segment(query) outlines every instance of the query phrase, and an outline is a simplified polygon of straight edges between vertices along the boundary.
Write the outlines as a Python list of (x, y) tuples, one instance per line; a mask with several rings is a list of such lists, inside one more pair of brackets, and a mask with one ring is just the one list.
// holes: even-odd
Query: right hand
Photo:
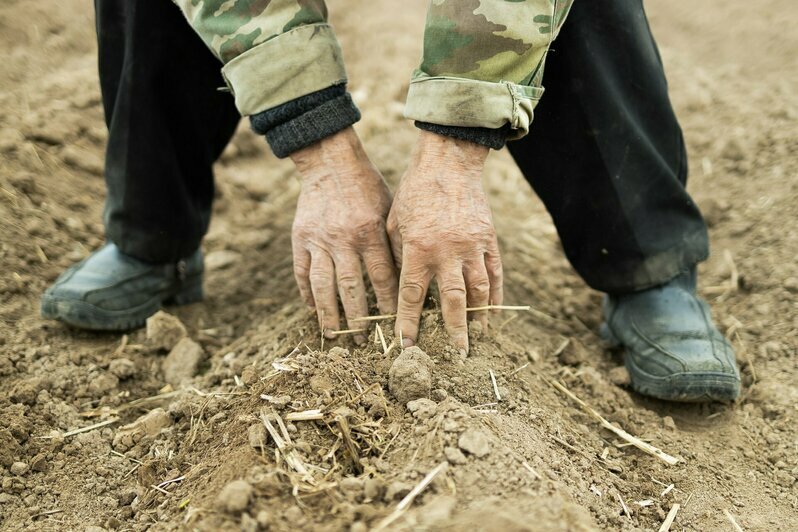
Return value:
[[(368, 158), (354, 130), (350, 127), (292, 154), (292, 158), (300, 174), (302, 186), (292, 230), (292, 241), (295, 276), (303, 299), (310, 308), (315, 309), (320, 325), (326, 338), (334, 338), (333, 331), (341, 330), (337, 294), (341, 299), (349, 329), (367, 329), (367, 323), (353, 319), (369, 315), (361, 265), (362, 259), (375, 292), (380, 313), (391, 314), (396, 311), (397, 291), (397, 276), (384, 224), (391, 204), (390, 193), (381, 175)], [(355, 343), (362, 344), (368, 338), (362, 333), (354, 336)]]

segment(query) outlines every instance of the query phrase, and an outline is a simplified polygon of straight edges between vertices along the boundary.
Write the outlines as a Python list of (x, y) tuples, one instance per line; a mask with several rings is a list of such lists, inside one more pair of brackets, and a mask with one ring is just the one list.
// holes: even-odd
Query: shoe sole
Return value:
[[(637, 393), (664, 400), (678, 402), (696, 403), (733, 401), (738, 397), (740, 389), (740, 382), (737, 376), (726, 373), (711, 372), (701, 373), (689, 373), (673, 374), (666, 377), (654, 376), (641, 369), (636, 365), (632, 357), (625, 348), (624, 358), (626, 368), (629, 373), (632, 387)], [(602, 337), (614, 347), (623, 346), (606, 323), (601, 326), (600, 332)]]
[(118, 310), (105, 310), (84, 301), (61, 298), (46, 294), (42, 296), (41, 305), (41, 316), (46, 319), (53, 319), (74, 327), (88, 330), (103, 331), (125, 331), (139, 328), (144, 326), (147, 319), (158, 311), (163, 304), (185, 305), (203, 300), (202, 275), (186, 280), (177, 292), (156, 296), (143, 304), (133, 308)]

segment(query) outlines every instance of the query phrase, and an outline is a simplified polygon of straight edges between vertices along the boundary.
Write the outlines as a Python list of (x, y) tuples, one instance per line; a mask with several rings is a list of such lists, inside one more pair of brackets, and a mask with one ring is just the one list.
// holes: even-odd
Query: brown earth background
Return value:
[[(709, 222), (714, 254), (701, 268), (700, 291), (713, 305), (716, 321), (736, 347), (744, 381), (743, 397), (733, 405), (678, 405), (642, 398), (625, 388), (621, 357), (598, 339), (601, 295), (586, 288), (564, 259), (548, 216), (505, 152), (492, 154), (485, 176), (504, 257), (508, 304), (533, 305), (534, 311), (493, 316), (490, 331), (472, 330), (473, 352), (464, 362), (448, 348), (432, 298), (419, 343), (431, 359), (431, 402), (416, 403), (411, 413), (388, 388), (389, 370), (398, 350), (385, 355), (376, 343), (357, 349), (345, 339), (320, 345), (316, 323), (300, 303), (292, 279), (289, 231), (298, 187), (290, 163), (275, 159), (244, 125), (218, 164), (216, 214), (205, 244), (209, 265), (205, 303), (166, 310), (180, 318), (204, 360), (183, 386), (166, 384), (165, 355), (141, 330), (125, 336), (74, 331), (38, 318), (38, 297), (62, 270), (102, 244), (102, 160), (105, 135), (97, 78), (92, 4), (86, 0), (4, 0), (0, 5), (0, 42), (5, 51), (0, 73), (0, 528), (11, 530), (266, 530), (327, 529), (360, 531), (375, 528), (431, 470), (439, 474), (388, 529), (481, 530), (657, 530), (675, 503), (680, 505), (672, 530), (752, 530), (798, 529), (798, 264), (798, 156), (798, 31), (798, 8), (793, 0), (650, 0), (647, 5), (691, 155), (691, 190)], [(353, 93), (365, 116), (356, 127), (378, 167), (393, 185), (400, 178), (414, 139), (414, 128), (400, 116), (408, 77), (419, 56), (425, 2), (331, 0), (332, 19), (344, 47)], [(626, 444), (548, 382), (558, 381), (612, 422), (682, 460), (671, 466)], [(291, 443), (280, 452), (264, 430), (260, 413), (281, 415), (321, 408), (322, 420), (285, 422)], [(69, 431), (105, 421), (107, 425), (71, 436)], [(393, 338), (388, 321), (381, 323), (389, 344)], [(294, 460), (309, 469), (303, 481)], [(502, 400), (497, 402), (490, 371)]]

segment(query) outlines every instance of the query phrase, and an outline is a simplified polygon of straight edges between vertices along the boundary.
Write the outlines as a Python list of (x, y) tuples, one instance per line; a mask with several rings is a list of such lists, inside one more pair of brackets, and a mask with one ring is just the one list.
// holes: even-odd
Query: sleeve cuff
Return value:
[(235, 99), (236, 106), (243, 116), (253, 115), (278, 106), (298, 98), (334, 85), (344, 84), (347, 80), (340, 47), (331, 27), (325, 22), (300, 26), (254, 47), (231, 60), (222, 68), (222, 74)]
[(417, 75), (410, 84), (405, 111), (405, 117), (423, 123), (470, 128), (484, 128), (494, 130), (507, 127), (506, 141), (521, 138), (527, 134), (534, 115), (534, 109), (545, 91), (542, 87), (529, 86), (506, 82), (488, 82), (463, 78), (447, 77), (426, 77)]
[(252, 128), (256, 133), (264, 135), (274, 154), (279, 158), (283, 158), (300, 149), (304, 148), (356, 123), (361, 117), (360, 112), (345, 89), (345, 85), (339, 84), (301, 97), (274, 108), (261, 112), (250, 117)]
[(420, 129), (432, 132), (441, 135), (471, 142), (478, 144), (497, 150), (503, 148), (511, 132), (508, 125), (495, 129), (476, 127), (448, 126), (429, 123), (427, 122), (415, 121), (415, 126)]

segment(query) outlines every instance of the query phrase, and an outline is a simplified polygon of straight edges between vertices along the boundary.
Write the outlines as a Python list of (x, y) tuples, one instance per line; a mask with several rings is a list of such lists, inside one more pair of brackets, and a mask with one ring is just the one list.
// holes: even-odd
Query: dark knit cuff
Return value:
[(415, 121), (415, 126), (421, 129), (445, 136), (472, 142), (497, 150), (503, 148), (510, 133), (510, 129), (509, 125), (496, 129), (477, 127), (467, 127), (440, 125), (425, 122)]
[(283, 158), (300, 149), (304, 148), (356, 123), (362, 116), (344, 87), (343, 83), (301, 97), (274, 108), (257, 114), (250, 117), (252, 129), (257, 133), (265, 136), (267, 141), (277, 158)]

